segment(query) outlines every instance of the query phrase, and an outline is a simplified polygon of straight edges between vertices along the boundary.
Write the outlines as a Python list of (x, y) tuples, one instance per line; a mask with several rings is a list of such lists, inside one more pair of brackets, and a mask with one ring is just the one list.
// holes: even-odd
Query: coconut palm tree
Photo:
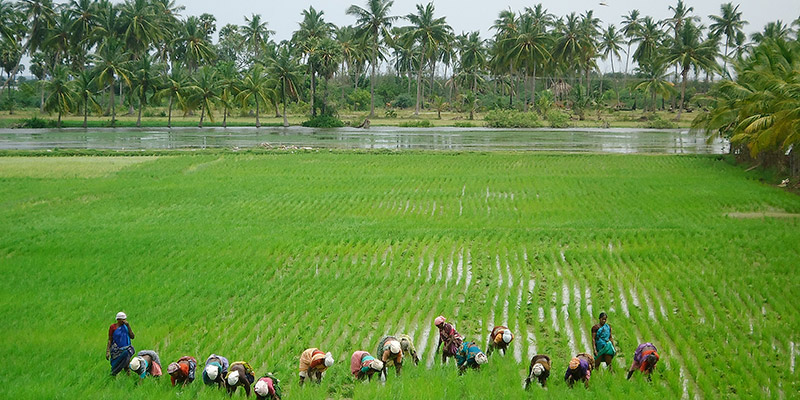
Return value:
[(121, 37), (125, 44), (126, 50), (130, 52), (133, 58), (137, 59), (145, 53), (166, 34), (163, 27), (159, 25), (159, 19), (156, 13), (156, 9), (150, 1), (146, 0), (125, 0), (120, 9), (119, 20)]
[(245, 25), (241, 26), (240, 29), (241, 33), (245, 40), (246, 45), (248, 49), (252, 54), (250, 62), (253, 62), (261, 59), (261, 54), (270, 35), (272, 35), (276, 32), (268, 29), (268, 23), (262, 20), (261, 14), (252, 14), (251, 18), (245, 17)]
[(167, 127), (171, 129), (172, 110), (177, 101), (178, 106), (185, 107), (185, 96), (189, 86), (189, 77), (185, 74), (185, 69), (179, 68), (172, 68), (171, 71), (162, 78), (162, 82), (160, 88), (156, 93), (156, 99), (162, 99), (165, 97), (169, 97), (168, 106), (168, 123)]
[(90, 107), (97, 111), (98, 111), (102, 108), (96, 99), (96, 95), (99, 93), (96, 82), (96, 77), (94, 71), (85, 69), (76, 73), (72, 82), (78, 98), (80, 99), (80, 105), (83, 112), (83, 128), (87, 128), (88, 115)]
[(435, 9), (433, 3), (429, 3), (424, 6), (420, 4), (416, 5), (417, 10), (416, 14), (409, 14), (405, 17), (411, 24), (412, 28), (406, 33), (408, 38), (419, 44), (420, 48), (419, 57), (419, 65), (417, 77), (417, 87), (415, 111), (415, 115), (419, 115), (420, 108), (420, 104), (422, 100), (422, 74), (424, 67), (426, 61), (432, 62), (436, 54), (436, 49), (452, 35), (452, 29), (446, 22), (446, 17), (434, 18)]
[(640, 64), (646, 63), (652, 58), (657, 55), (658, 50), (663, 43), (666, 37), (665, 33), (660, 29), (659, 24), (647, 15), (642, 22), (641, 29), (637, 30), (634, 41), (638, 43), (638, 46), (633, 55), (633, 60)]
[(725, 50), (723, 54), (723, 75), (729, 76), (727, 65), (729, 54), (728, 50), (729, 46), (735, 43), (734, 40), (743, 30), (744, 25), (749, 22), (742, 20), (742, 12), (738, 11), (739, 5), (734, 7), (732, 3), (726, 3), (721, 5), (720, 11), (722, 15), (708, 15), (713, 22), (709, 28), (711, 33), (715, 35), (725, 35)]
[(717, 51), (717, 47), (714, 39), (707, 39), (701, 42), (702, 34), (702, 29), (690, 21), (683, 24), (680, 29), (678, 37), (668, 52), (667, 61), (680, 66), (681, 70), (680, 74), (682, 78), (681, 87), (681, 97), (676, 120), (680, 120), (684, 106), (686, 83), (688, 73), (692, 67), (712, 71), (717, 69), (716, 63)]
[(286, 111), (287, 96), (297, 97), (299, 84), (301, 73), (301, 68), (297, 62), (292, 56), (290, 51), (286, 46), (282, 46), (275, 57), (271, 59), (268, 68), (268, 74), (272, 79), (276, 80), (277, 85), (280, 89), (280, 97), (283, 103), (283, 127), (289, 127)]
[(154, 64), (153, 57), (146, 53), (133, 63), (131, 76), (132, 90), (131, 94), (138, 100), (137, 128), (141, 126), (141, 118), (143, 110), (157, 90), (158, 84), (158, 78), (157, 71), (159, 66)]
[(75, 92), (71, 83), (68, 68), (57, 64), (53, 71), (51, 80), (45, 84), (45, 89), (48, 94), (44, 104), (46, 112), (58, 112), (57, 128), (61, 128), (62, 124), (62, 115), (69, 112), (74, 107), (75, 101)]
[(130, 84), (127, 56), (124, 52), (121, 42), (113, 37), (109, 37), (99, 48), (99, 52), (92, 56), (93, 62), (98, 72), (97, 79), (100, 84), (110, 88), (110, 99), (112, 119), (111, 122), (112, 127), (115, 126), (116, 118), (115, 97), (115, 83), (121, 81)]
[[(614, 65), (614, 58), (620, 59), (620, 51), (622, 51), (623, 35), (618, 31), (614, 25), (609, 25), (606, 30), (603, 31), (599, 45), (599, 50), (605, 59), (609, 59), (612, 72), (612, 74), (615, 74)], [(617, 92), (617, 106), (620, 102), (618, 88), (618, 79), (615, 79), (615, 92)]]
[(764, 28), (763, 32), (758, 32), (751, 34), (751, 40), (755, 43), (761, 43), (768, 39), (785, 41), (789, 39), (792, 30), (784, 23), (780, 20), (769, 22)]
[(342, 51), (338, 42), (330, 38), (324, 38), (318, 42), (316, 51), (313, 53), (311, 62), (318, 74), (325, 79), (323, 97), (321, 105), (321, 111), (324, 116), (327, 112), (328, 83), (330, 79), (338, 69), (342, 61)]
[[(461, 35), (458, 46), (458, 52), (460, 56), (459, 63), (461, 69), (473, 73), (476, 77), (486, 67), (487, 61), (487, 57), (485, 45), (485, 40), (481, 39), (479, 31), (474, 31), (467, 34)], [(470, 84), (470, 90), (476, 91), (477, 81), (475, 78)]]
[(219, 91), (216, 70), (209, 66), (202, 66), (192, 78), (192, 84), (187, 88), (187, 92), (190, 93), (187, 99), (190, 108), (201, 107), (201, 114), (198, 127), (202, 128), (206, 113), (210, 121), (214, 122), (213, 110), (213, 106), (219, 99)]
[(216, 67), (219, 83), (220, 94), (219, 96), (220, 102), (223, 106), (223, 128), (227, 128), (227, 117), (229, 113), (229, 108), (232, 106), (233, 102), (240, 91), (240, 85), (242, 79), (235, 63), (231, 61), (218, 63)]
[(174, 40), (177, 45), (178, 51), (178, 57), (183, 60), (191, 72), (195, 72), (199, 65), (209, 63), (215, 59), (216, 55), (213, 46), (209, 41), (200, 19), (194, 16), (190, 16), (187, 20), (182, 23)]
[(631, 46), (637, 39), (639, 30), (642, 29), (642, 22), (640, 18), (640, 13), (638, 9), (635, 9), (630, 11), (627, 15), (622, 16), (623, 20), (622, 25), (622, 33), (627, 40), (625, 74), (627, 77), (629, 69), (628, 69), (631, 56)]
[(374, 117), (374, 93), (376, 69), (382, 46), (386, 38), (390, 36), (390, 31), (392, 24), (398, 17), (389, 15), (389, 11), (395, 1), (392, 0), (367, 0), (366, 9), (353, 4), (348, 8), (346, 13), (356, 17), (357, 21), (356, 23), (357, 35), (363, 38), (365, 42), (369, 44), (371, 48), (371, 53), (368, 57), (371, 65), (370, 93), (370, 118)]
[(535, 18), (531, 12), (527, 12), (520, 15), (517, 24), (517, 28), (514, 34), (503, 39), (498, 45), (503, 49), (502, 52), (509, 60), (511, 65), (515, 66), (515, 69), (524, 69), (527, 75), (531, 80), (531, 85), (530, 102), (526, 102), (525, 110), (527, 111), (530, 105), (535, 105), (536, 79), (536, 73), (538, 64), (542, 63), (551, 56), (548, 50), (550, 43), (550, 38), (546, 32), (546, 27), (540, 19)]
[(639, 64), (637, 71), (644, 78), (636, 85), (635, 90), (641, 91), (645, 93), (650, 94), (652, 110), (655, 114), (656, 108), (656, 99), (659, 95), (665, 99), (671, 95), (674, 89), (674, 84), (669, 81), (669, 73), (668, 71), (669, 65), (663, 57), (652, 57), (646, 61)]
[(259, 116), (261, 103), (265, 105), (270, 101), (268, 97), (269, 85), (269, 80), (264, 70), (264, 67), (257, 63), (245, 74), (239, 86), (239, 92), (236, 98), (240, 101), (243, 106), (248, 106), (251, 100), (255, 102), (255, 107), (256, 129), (261, 127)]
[(298, 45), (306, 58), (311, 80), (310, 91), (310, 101), (311, 117), (316, 116), (316, 107), (314, 106), (316, 90), (316, 70), (315, 66), (312, 62), (313, 55), (321, 41), (330, 37), (335, 27), (333, 24), (325, 21), (323, 17), (325, 11), (317, 11), (311, 5), (308, 10), (302, 10), (303, 20), (300, 22), (298, 31), (293, 34), (292, 42)]

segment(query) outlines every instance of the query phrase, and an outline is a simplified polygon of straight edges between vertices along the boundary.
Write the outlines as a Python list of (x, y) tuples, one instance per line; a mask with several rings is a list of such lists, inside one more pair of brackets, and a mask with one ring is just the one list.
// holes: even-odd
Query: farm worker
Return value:
[(396, 370), (396, 375), (400, 376), (402, 365), (403, 353), (401, 344), (399, 340), (392, 336), (386, 336), (380, 341), (376, 352), (383, 364), (384, 368), (381, 373), (385, 378), (386, 374), (386, 370), (391, 366), (394, 366)]
[(536, 378), (542, 387), (546, 387), (546, 381), (550, 375), (551, 363), (550, 357), (546, 355), (536, 355), (531, 359), (528, 376), (525, 381), (525, 389), (527, 390), (532, 380)]
[(383, 371), (384, 367), (384, 363), (371, 355), (365, 351), (355, 351), (351, 357), (351, 363), (350, 367), (351, 373), (357, 380), (362, 380), (366, 377), (370, 382), (374, 373)]
[(595, 363), (594, 368), (599, 368), (602, 361), (605, 362), (610, 371), (612, 368), (612, 360), (616, 353), (610, 326), (607, 323), (607, 316), (605, 312), (599, 314), (599, 323), (592, 327), (593, 347), (594, 347)]
[(254, 391), (258, 400), (280, 400), (282, 397), (282, 392), (279, 385), (280, 381), (271, 373), (267, 373), (256, 382), (254, 386)]
[(488, 357), (480, 349), (474, 341), (468, 343), (464, 343), (456, 355), (456, 359), (460, 375), (468, 368), (477, 369), (482, 365), (488, 363)]
[(492, 330), (489, 337), (489, 341), (487, 347), (487, 356), (490, 356), (495, 349), (500, 350), (505, 354), (509, 345), (513, 339), (513, 334), (510, 329), (504, 326), (495, 326)]
[(414, 364), (418, 365), (419, 361), (419, 357), (413, 343), (413, 339), (408, 335), (404, 334), (397, 335), (397, 337), (400, 342), (402, 350), (405, 356), (410, 357)]
[(142, 350), (137, 353), (137, 356), (132, 358), (129, 364), (129, 368), (142, 379), (144, 379), (148, 373), (154, 377), (158, 377), (162, 375), (160, 358), (156, 352), (152, 350)]
[(434, 324), (439, 330), (439, 339), (436, 352), (438, 352), (440, 347), (444, 344), (442, 351), (442, 364), (446, 362), (447, 357), (455, 357), (463, 343), (463, 338), (456, 330), (452, 324), (445, 322), (446, 320), (444, 316), (439, 316), (434, 320)]
[(660, 358), (657, 352), (657, 347), (653, 344), (648, 342), (639, 345), (635, 351), (634, 355), (633, 362), (628, 372), (627, 379), (630, 379), (636, 369), (640, 370), (648, 378), (646, 379), (651, 380), (651, 375)]
[(576, 357), (571, 360), (565, 375), (565, 381), (571, 389), (576, 381), (583, 381), (586, 388), (589, 386), (589, 381), (594, 364), (594, 360), (592, 356), (586, 353), (579, 353)]
[(116, 322), (110, 325), (108, 332), (108, 337), (106, 353), (106, 359), (110, 361), (111, 367), (111, 375), (115, 376), (124, 369), (129, 373), (129, 365), (131, 358), (135, 353), (134, 347), (132, 345), (131, 341), (135, 336), (127, 320), (127, 315), (123, 312), (116, 313)]
[(205, 367), (202, 374), (203, 382), (207, 385), (211, 385), (216, 383), (220, 388), (224, 383), (224, 376), (227, 374), (229, 366), (229, 362), (227, 358), (212, 353), (207, 359), (205, 363)]
[(320, 383), (325, 372), (334, 362), (334, 358), (330, 352), (324, 353), (320, 350), (316, 348), (311, 348), (304, 350), (300, 357), (299, 366), (300, 386), (304, 385), (304, 381), (307, 377), (313, 382)]
[(253, 368), (246, 362), (239, 361), (231, 364), (227, 374), (225, 377), (225, 381), (228, 393), (232, 396), (238, 387), (243, 386), (247, 396), (249, 397), (251, 388), (250, 387), (253, 383), (255, 379)]
[(196, 359), (194, 357), (184, 356), (177, 361), (172, 363), (168, 366), (167, 371), (171, 378), (172, 385), (175, 387), (176, 383), (184, 385), (194, 382), (197, 363)]

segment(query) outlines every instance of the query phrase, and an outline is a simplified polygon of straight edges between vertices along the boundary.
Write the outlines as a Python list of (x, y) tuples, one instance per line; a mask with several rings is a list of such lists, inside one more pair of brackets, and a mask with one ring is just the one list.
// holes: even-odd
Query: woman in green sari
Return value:
[(607, 324), (607, 314), (603, 311), (599, 316), (599, 324), (592, 327), (592, 333), (595, 361), (595, 369), (599, 368), (601, 363), (605, 362), (609, 369), (612, 370), (612, 361), (616, 353), (615, 347), (613, 343), (613, 339), (610, 325)]

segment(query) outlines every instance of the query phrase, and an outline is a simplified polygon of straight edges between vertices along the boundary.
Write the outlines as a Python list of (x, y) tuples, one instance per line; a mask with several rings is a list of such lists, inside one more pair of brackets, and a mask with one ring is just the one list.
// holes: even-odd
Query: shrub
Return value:
[(645, 128), (656, 129), (673, 129), (677, 128), (677, 124), (671, 121), (663, 119), (659, 117), (654, 118), (654, 119), (647, 121), (644, 125)]
[(395, 110), (391, 109), (387, 109), (385, 112), (384, 117), (387, 118), (397, 118), (397, 114)]
[(324, 128), (334, 128), (341, 127), (345, 126), (344, 122), (333, 116), (327, 115), (322, 115), (313, 118), (309, 120), (303, 122), (301, 125), (305, 127)]
[(370, 104), (370, 92), (363, 89), (359, 89), (354, 91), (348, 96), (349, 100), (352, 105), (354, 110), (361, 111), (366, 111)]
[(541, 126), (536, 113), (532, 112), (524, 112), (513, 110), (506, 110), (497, 109), (487, 112), (485, 120), (488, 127), (499, 128), (533, 128)]
[(467, 121), (458, 121), (454, 123), (454, 127), (458, 127), (465, 128), (473, 127), (476, 126), (472, 123)]
[(555, 109), (547, 111), (546, 118), (551, 128), (566, 128), (570, 126), (570, 116), (566, 112)]
[(416, 103), (412, 96), (406, 93), (402, 93), (395, 97), (392, 103), (392, 106), (405, 109), (411, 107)]
[(402, 127), (410, 127), (425, 128), (432, 127), (433, 125), (430, 120), (426, 120), (422, 119), (424, 120), (416, 120), (406, 121), (400, 122), (399, 126)]
[(19, 127), (24, 128), (38, 129), (47, 128), (55, 128), (57, 124), (56, 125), (56, 121), (42, 119), (35, 116), (30, 118), (22, 120)]

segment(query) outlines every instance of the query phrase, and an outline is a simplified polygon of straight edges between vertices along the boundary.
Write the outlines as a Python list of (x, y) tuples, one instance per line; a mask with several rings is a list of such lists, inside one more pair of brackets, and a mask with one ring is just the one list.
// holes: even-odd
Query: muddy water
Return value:
[(497, 130), (481, 128), (414, 128), (374, 127), (368, 130), (350, 128), (332, 129), (291, 128), (204, 128), (88, 129), (28, 129), (0, 130), (0, 149), (110, 149), (119, 150), (221, 148), (249, 148), (263, 145), (274, 147), (287, 146), (347, 149), (392, 149), (495, 151), (550, 151), (628, 153), (717, 154), (726, 152), (727, 142), (717, 140), (709, 144), (703, 136), (684, 130), (604, 129), (530, 130)]

